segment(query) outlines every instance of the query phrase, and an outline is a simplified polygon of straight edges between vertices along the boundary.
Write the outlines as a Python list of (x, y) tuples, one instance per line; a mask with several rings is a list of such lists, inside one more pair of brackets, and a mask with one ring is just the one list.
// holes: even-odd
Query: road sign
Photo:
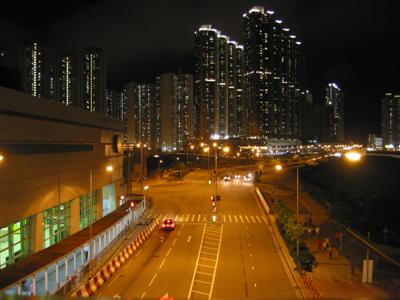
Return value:
[(386, 227), (385, 227), (382, 232), (384, 233), (384, 241), (385, 247), (387, 244), (387, 235), (389, 232), (388, 228)]

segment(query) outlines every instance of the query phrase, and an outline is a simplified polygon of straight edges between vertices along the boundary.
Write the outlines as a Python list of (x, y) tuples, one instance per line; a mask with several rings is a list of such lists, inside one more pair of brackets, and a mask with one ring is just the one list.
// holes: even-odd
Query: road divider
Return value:
[(159, 224), (158, 220), (155, 220), (147, 226), (132, 243), (131, 243), (123, 250), (110, 262), (91, 278), (83, 285), (77, 290), (70, 295), (73, 297), (86, 297), (93, 296), (98, 289), (109, 279), (112, 277), (112, 276), (139, 248), (151, 234), (156, 227), (157, 229)]

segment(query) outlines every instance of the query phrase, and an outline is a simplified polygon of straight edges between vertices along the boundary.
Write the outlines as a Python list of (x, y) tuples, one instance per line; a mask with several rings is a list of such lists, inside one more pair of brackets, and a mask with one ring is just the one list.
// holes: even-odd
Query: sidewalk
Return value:
[[(317, 264), (312, 273), (308, 273), (308, 279), (313, 282), (310, 284), (305, 280), (301, 283), (306, 287), (310, 288), (310, 286), (317, 289), (323, 298), (352, 298), (379, 299), (391, 297), (387, 293), (373, 285), (361, 283), (360, 279), (352, 273), (352, 263), (342, 254), (338, 250), (334, 249), (330, 258), (328, 252), (321, 253), (317, 245), (316, 239), (309, 237), (306, 241), (307, 245), (316, 258)], [(295, 177), (291, 176), (281, 176), (279, 179), (280, 190), (276, 186), (276, 176), (269, 174), (265, 174), (261, 179), (259, 187), (265, 195), (269, 195), (272, 206), (279, 200), (283, 201), (294, 213), (296, 209), (296, 196)], [(305, 219), (311, 217), (313, 223), (321, 228), (319, 237), (323, 238), (328, 237), (335, 247), (334, 236), (336, 229), (331, 226), (333, 223), (329, 218), (326, 209), (314, 200), (307, 194), (300, 191), (299, 196), (299, 215), (301, 223)]]

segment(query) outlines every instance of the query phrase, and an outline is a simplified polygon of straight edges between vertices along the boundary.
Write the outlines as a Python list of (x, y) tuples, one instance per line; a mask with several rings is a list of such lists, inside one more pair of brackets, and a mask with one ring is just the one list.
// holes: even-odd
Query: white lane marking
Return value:
[(188, 244), (191, 240), (192, 236), (190, 234), (187, 240)]
[(260, 220), (259, 216), (256, 216), (257, 219), (259, 223), (262, 223), (261, 218)]
[(133, 261), (131, 261), (122, 269), (126, 270), (130, 265), (131, 263), (132, 265)]
[(223, 215), (223, 220), (225, 224), (226, 222), (226, 217), (227, 216)]
[(197, 220), (197, 222), (200, 222), (201, 215), (199, 213)]
[(215, 262), (216, 260), (217, 259), (212, 259), (208, 258), (200, 257), (201, 260), (203, 260)]
[(140, 300), (141, 299), (143, 299), (145, 297), (146, 293), (145, 291), (141, 296)]
[(257, 287), (257, 283), (254, 283), (254, 287)]
[(190, 215), (188, 214), (186, 218), (186, 222), (188, 222)]
[(248, 223), (250, 223), (250, 221), (247, 215), (245, 217)]
[(244, 221), (242, 217), (242, 215), (239, 215), (240, 218), (242, 223), (244, 223)]
[(252, 266), (252, 270), (255, 270), (255, 268), (256, 267)]
[(164, 264), (166, 259), (164, 258), (160, 266), (159, 265), (159, 269), (161, 269), (163, 265)]
[(195, 216), (193, 213), (192, 217), (191, 222), (194, 222)]
[(177, 240), (177, 238), (175, 238), (172, 244), (172, 245), (176, 245), (175, 244)]
[[(211, 247), (205, 246), (203, 244), (202, 248), (208, 249), (215, 250), (215, 247)], [(216, 255), (213, 253), (204, 251), (201, 253), (211, 254)]]
[(221, 227), (221, 237), (219, 243), (217, 252), (215, 268), (214, 267), (214, 272), (212, 280), (212, 284), (211, 285), (209, 298), (213, 297), (212, 296), (214, 283), (215, 282), (216, 272), (218, 264), (218, 262), (220, 251), (222, 239), (223, 234), (223, 230), (224, 224), (222, 224)]
[(213, 276), (213, 273), (210, 273), (197, 271), (196, 274), (200, 274), (209, 276)]
[(157, 272), (153, 277), (151, 281), (148, 286), (150, 287), (154, 281), (158, 274)]
[(212, 283), (200, 280), (194, 280), (197, 282), (209, 285)]
[(181, 232), (181, 230), (179, 230), (179, 233), (178, 231), (177, 236), (179, 236)]
[(139, 255), (143, 248), (139, 250), (135, 256), (135, 257)]
[(236, 223), (238, 223), (238, 220), (235, 214), (234, 216), (234, 220), (235, 218)]
[(116, 279), (120, 276), (116, 276), (115, 278), (111, 280), (108, 286), (108, 287), (112, 287), (110, 286), (115, 283)]
[(195, 278), (197, 267), (200, 257), (203, 240), (205, 233), (206, 228), (206, 224), (203, 224), (203, 230), (201, 242), (199, 247), (198, 256), (194, 267), (193, 274), (189, 290), (188, 294), (187, 299), (191, 299), (190, 298), (192, 291)]
[(198, 264), (198, 266), (207, 267), (208, 268), (212, 268), (213, 270), (214, 266), (213, 266), (201, 264)]
[(169, 255), (172, 249), (172, 246), (168, 251), (166, 255), (167, 257)]
[(257, 223), (256, 222), (253, 216), (251, 216), (251, 220), (252, 218), (253, 223)]
[(207, 216), (205, 215), (203, 215), (203, 222), (206, 222), (207, 220)]
[(229, 217), (229, 222), (232, 223), (232, 219), (230, 214), (228, 217)]
[(209, 296), (209, 294), (195, 290), (192, 290), (192, 292), (193, 292), (204, 295)]

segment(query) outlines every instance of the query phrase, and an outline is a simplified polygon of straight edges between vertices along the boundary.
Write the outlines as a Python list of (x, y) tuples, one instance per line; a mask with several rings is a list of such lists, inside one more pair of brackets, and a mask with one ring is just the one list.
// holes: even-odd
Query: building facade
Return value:
[(236, 104), (237, 100), (237, 90), (242, 90), (241, 81), (241, 73), (238, 77), (237, 73), (243, 70), (241, 65), (242, 61), (241, 51), (242, 47), (214, 28), (210, 25), (202, 25), (195, 33), (195, 65), (194, 88), (194, 135), (203, 140), (225, 138), (232, 136), (236, 136), (241, 125), (236, 124), (238, 121), (237, 114), (238, 112)]
[(186, 150), (190, 142), (193, 138), (193, 76), (189, 74), (176, 74), (170, 73), (168, 74), (162, 74), (158, 77), (157, 82), (160, 100), (160, 109), (161, 113), (160, 118), (160, 139), (162, 151), (179, 151)]
[(72, 53), (65, 53), (60, 55), (59, 59), (57, 83), (58, 87), (58, 93), (55, 99), (68, 106), (72, 105), (77, 107), (81, 107), (81, 101), (80, 103), (81, 94), (78, 88), (78, 84), (81, 78), (79, 75), (77, 55)]
[(19, 58), (19, 68), (21, 72), (21, 86), (23, 91), (32, 95), (36, 97), (46, 97), (46, 90), (48, 86), (48, 83), (46, 79), (47, 71), (46, 67), (47, 65), (45, 53), (45, 49), (36, 42), (24, 46), (21, 48)]
[(106, 93), (106, 80), (105, 59), (103, 50), (100, 48), (85, 48), (80, 55), (80, 71), (82, 75), (82, 79), (80, 81), (80, 86), (82, 101), (82, 108), (91, 112), (104, 113)]
[(386, 93), (381, 103), (382, 112), (382, 121), (381, 125), (382, 131), (382, 141), (384, 146), (388, 146), (390, 148), (397, 148), (400, 144), (400, 94), (390, 93)]
[(344, 104), (343, 93), (336, 83), (329, 83), (326, 89), (324, 105), (325, 107), (325, 120), (326, 124), (325, 129), (326, 130), (325, 137), (325, 141), (330, 142), (344, 142)]
[[(4, 158), (0, 163), (0, 244), (0, 269), (10, 265), (28, 255), (48, 247), (88, 226), (91, 220), (93, 222), (113, 211), (119, 204), (117, 200), (121, 193), (122, 183), (122, 122), (58, 103), (0, 87), (0, 151)], [(108, 164), (113, 166), (113, 171), (109, 174), (105, 168)], [(92, 182), (92, 206), (90, 202), (90, 182)], [(90, 207), (92, 207), (92, 216), (90, 216)], [(10, 126), (14, 129), (9, 131)]]
[(282, 21), (274, 18), (274, 12), (258, 6), (251, 9), (243, 15), (244, 59), (244, 71), (243, 75), (244, 89), (243, 101), (244, 105), (244, 132), (251, 137), (281, 138), (288, 139), (300, 137), (299, 124), (299, 99), (303, 86), (302, 81), (301, 42), (297, 40), (296, 36), (290, 33), (290, 29), (283, 27)]

